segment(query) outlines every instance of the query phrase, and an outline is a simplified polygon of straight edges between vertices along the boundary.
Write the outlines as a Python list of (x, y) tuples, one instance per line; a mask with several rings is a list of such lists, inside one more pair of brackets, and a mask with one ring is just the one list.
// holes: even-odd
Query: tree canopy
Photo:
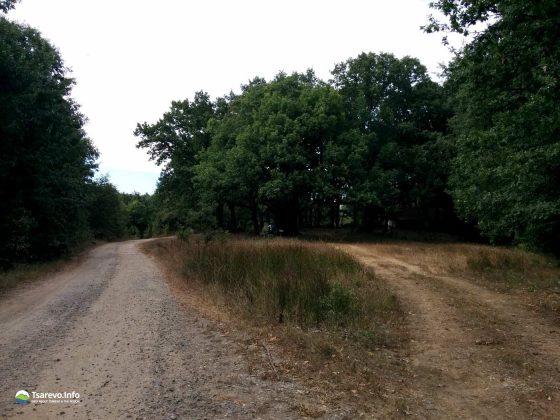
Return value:
[(97, 152), (83, 130), (84, 118), (70, 97), (73, 80), (66, 76), (63, 63), (57, 51), (33, 29), (9, 21), (0, 16), (0, 104), (0, 156), (0, 236), (2, 240), (0, 247), (0, 259), (4, 262), (29, 257), (50, 257), (64, 253), (87, 235), (86, 184), (91, 181), (96, 165)]
[(20, 0), (0, 0), (0, 11), (5, 12), (5, 13), (14, 8), (16, 3)]
[(470, 2), (443, 0), (433, 4), (450, 19), (447, 23), (432, 22), (430, 30), (448, 29), (462, 33), (468, 33), (469, 28), (481, 22), (487, 22), (487, 27), (478, 33), (450, 65), (448, 85), (451, 91), (456, 115), (452, 120), (453, 132), (458, 154), (453, 162), (449, 187), (459, 212), (465, 219), (475, 221), (483, 233), (496, 242), (525, 244), (534, 247), (559, 250), (560, 245), (560, 53), (557, 42), (560, 37), (560, 4), (556, 1), (529, 2), (516, 0), (502, 1), (478, 1)]
[[(453, 218), (450, 197), (444, 192), (453, 148), (444, 140), (449, 112), (444, 88), (429, 79), (426, 68), (417, 60), (407, 57), (399, 59), (390, 54), (364, 54), (335, 66), (331, 83), (319, 80), (312, 71), (288, 75), (280, 72), (270, 83), (259, 77), (244, 85), (239, 95), (230, 95), (212, 102), (206, 93), (198, 92), (193, 101), (173, 102), (170, 110), (156, 124), (139, 123), (135, 134), (141, 138), (137, 146), (148, 149), (152, 159), (164, 166), (157, 194), (162, 205), (159, 209), (177, 225), (217, 227), (232, 230), (251, 230), (258, 234), (265, 224), (272, 224), (285, 234), (292, 235), (307, 226), (337, 226), (345, 222), (365, 229), (384, 228), (388, 219), (408, 210), (417, 226)], [(437, 166), (432, 163), (434, 155), (441, 159)]]

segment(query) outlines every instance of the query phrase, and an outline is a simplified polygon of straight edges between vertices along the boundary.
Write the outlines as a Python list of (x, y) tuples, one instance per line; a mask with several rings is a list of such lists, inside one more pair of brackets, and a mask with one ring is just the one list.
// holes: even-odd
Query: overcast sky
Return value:
[(73, 96), (89, 120), (86, 129), (101, 153), (100, 171), (107, 174), (121, 191), (153, 192), (160, 169), (149, 161), (144, 151), (136, 149), (133, 131), (138, 122), (155, 122), (168, 108), (172, 100), (191, 98), (196, 90), (206, 90), (214, 97), (239, 90), (239, 86), (255, 76), (271, 79), (278, 71), (293, 72), (313, 68), (320, 77), (328, 79), (335, 63), (357, 56), (361, 52), (391, 52), (400, 57), (407, 55), (418, 57), (436, 77), (439, 72), (439, 64), (448, 62), (451, 53), (441, 43), (441, 36), (424, 34), (418, 27), (425, 24), (430, 13), (429, 0), (285, 0), (281, 1), (251, 0), (22, 0), (8, 17), (36, 28), (57, 47), (76, 81)]

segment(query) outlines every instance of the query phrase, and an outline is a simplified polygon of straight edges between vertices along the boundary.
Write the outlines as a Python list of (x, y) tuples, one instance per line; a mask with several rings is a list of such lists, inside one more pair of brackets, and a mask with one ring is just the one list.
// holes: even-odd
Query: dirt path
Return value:
[(434, 275), (424, 272), (421, 268), (399, 258), (390, 258), (377, 252), (375, 245), (348, 245), (341, 247), (360, 259), (363, 263), (374, 268), (377, 275), (387, 281), (399, 297), (407, 311), (412, 341), (408, 363), (411, 380), (401, 391), (404, 409), (409, 415), (426, 418), (560, 418), (560, 328), (545, 321), (511, 296), (494, 292), (460, 278)]
[[(318, 397), (296, 381), (276, 380), (250, 367), (237, 341), (220, 332), (206, 320), (183, 306), (170, 289), (158, 267), (138, 250), (139, 240), (99, 246), (78, 266), (15, 290), (0, 300), (0, 418), (159, 419), (204, 418), (296, 418), (301, 417), (301, 407), (316, 404)], [(394, 414), (422, 418), (557, 418), (560, 411), (560, 328), (541, 318), (514, 297), (489, 290), (457, 277), (432, 275), (401, 257), (387, 256), (377, 251), (375, 245), (336, 245), (358, 257), (390, 285), (406, 309), (411, 341), (408, 353), (399, 354), (408, 367), (403, 386), (384, 402), (400, 409)], [(15, 405), (15, 392), (21, 389), (38, 392), (79, 392), (80, 403)], [(343, 408), (325, 413), (326, 418), (348, 417)]]
[[(250, 374), (243, 356), (228, 337), (208, 326), (206, 321), (188, 313), (176, 300), (155, 264), (137, 249), (138, 240), (104, 245), (94, 250), (80, 266), (15, 291), (0, 301), (0, 418), (52, 418), (109, 419), (132, 418), (136, 419), (215, 418), (297, 418), (303, 391), (296, 383), (262, 379), (261, 375)], [(15, 392), (21, 389), (38, 392), (54, 392), (75, 391), (82, 395), (79, 404), (30, 404), (23, 406), (14, 404)]]

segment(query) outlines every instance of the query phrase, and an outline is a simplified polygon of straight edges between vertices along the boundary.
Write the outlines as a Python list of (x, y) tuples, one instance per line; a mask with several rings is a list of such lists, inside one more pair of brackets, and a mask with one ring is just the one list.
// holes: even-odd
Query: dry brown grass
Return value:
[(31, 282), (62, 270), (73, 264), (78, 264), (91, 249), (103, 243), (99, 241), (85, 244), (84, 244), (69, 257), (47, 262), (20, 264), (6, 271), (0, 271), (0, 293), (4, 293), (13, 288), (21, 284)]
[[(336, 282), (349, 290), (356, 299), (360, 310), (356, 316), (339, 323), (327, 320), (317, 323), (315, 318), (297, 317), (298, 311), (287, 312), (282, 323), (278, 323), (278, 308), (266, 298), (257, 304), (253, 295), (250, 306), (244, 292), (234, 293), (218, 281), (204, 280), (197, 269), (188, 268), (189, 255), (200, 257), (201, 247), (209, 245), (191, 238), (190, 243), (173, 240), (156, 240), (143, 245), (144, 251), (156, 257), (170, 276), (183, 287), (182, 294), (189, 295), (189, 304), (206, 315), (229, 324), (228, 329), (236, 329), (250, 335), (255, 343), (261, 343), (283, 356), (274, 361), (281, 377), (296, 377), (326, 392), (332, 401), (349, 399), (365, 407), (372, 403), (372, 397), (381, 395), (385, 386), (399, 376), (399, 358), (393, 355), (404, 346), (405, 338), (402, 314), (396, 299), (372, 272), (366, 272), (354, 259), (328, 245), (289, 240), (235, 240), (227, 244), (218, 242), (210, 246), (224, 249), (228, 252), (242, 252), (235, 260), (236, 275), (250, 277), (256, 273), (263, 276), (273, 283), (269, 268), (277, 268), (284, 277), (288, 266), (278, 261), (292, 262), (296, 272), (303, 275), (295, 280), (308, 280), (318, 273), (329, 273), (329, 282)], [(214, 248), (208, 263), (202, 265), (205, 274), (218, 277), (221, 270), (231, 266), (222, 266), (223, 258)], [(240, 262), (246, 265), (255, 264), (259, 270), (246, 270), (236, 264)], [(323, 267), (302, 267), (310, 261), (322, 262)], [(214, 266), (210, 271), (208, 265)], [(261, 362), (267, 363), (265, 357)]]
[(380, 254), (420, 268), (425, 273), (435, 275), (448, 275), (466, 278), (480, 285), (502, 292), (516, 293), (520, 298), (526, 300), (528, 305), (537, 309), (546, 316), (550, 316), (556, 319), (560, 318), (560, 265), (558, 260), (553, 257), (546, 256), (515, 248), (497, 247), (472, 244), (436, 244), (407, 242), (398, 242), (390, 244), (367, 244), (372, 247)]
[(435, 244), (413, 243), (388, 244), (372, 245), (379, 253), (408, 262), (422, 268), (425, 272), (436, 275), (448, 275), (458, 274), (481, 280), (494, 282), (511, 288), (518, 287), (524, 287), (533, 290), (552, 290), (560, 288), (560, 267), (556, 259), (514, 248), (495, 247), (471, 244)]
[(16, 286), (25, 282), (29, 282), (37, 279), (43, 276), (59, 271), (65, 265), (66, 261), (54, 261), (54, 262), (30, 264), (25, 264), (19, 265), (5, 272), (0, 272), (0, 292), (4, 292)]

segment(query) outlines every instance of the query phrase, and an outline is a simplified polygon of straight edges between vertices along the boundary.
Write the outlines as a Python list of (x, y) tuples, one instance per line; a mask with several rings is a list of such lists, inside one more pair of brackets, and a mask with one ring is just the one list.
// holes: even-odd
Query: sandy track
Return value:
[[(158, 267), (137, 249), (138, 240), (104, 245), (92, 251), (86, 260), (77, 267), (12, 292), (0, 302), (0, 328), (2, 335), (0, 346), (0, 417), (107, 419), (130, 418), (160, 419), (189, 418), (298, 418), (297, 395), (304, 394), (294, 383), (267, 380), (250, 375), (244, 357), (234, 350), (230, 339), (181, 307), (169, 289)], [(14, 395), (20, 389), (39, 392), (78, 391), (82, 401), (78, 404), (32, 404), (21, 406), (15, 404)]]
[(473, 284), (466, 279), (444, 276), (435, 276), (402, 259), (390, 258), (377, 252), (374, 245), (345, 245), (344, 249), (375, 270), (377, 275), (387, 281), (399, 298), (408, 314), (408, 322), (412, 339), (408, 359), (410, 377), (407, 388), (401, 390), (406, 412), (413, 416), (424, 418), (559, 418), (560, 409), (560, 329), (524, 307), (523, 303), (508, 294), (501, 294)]

